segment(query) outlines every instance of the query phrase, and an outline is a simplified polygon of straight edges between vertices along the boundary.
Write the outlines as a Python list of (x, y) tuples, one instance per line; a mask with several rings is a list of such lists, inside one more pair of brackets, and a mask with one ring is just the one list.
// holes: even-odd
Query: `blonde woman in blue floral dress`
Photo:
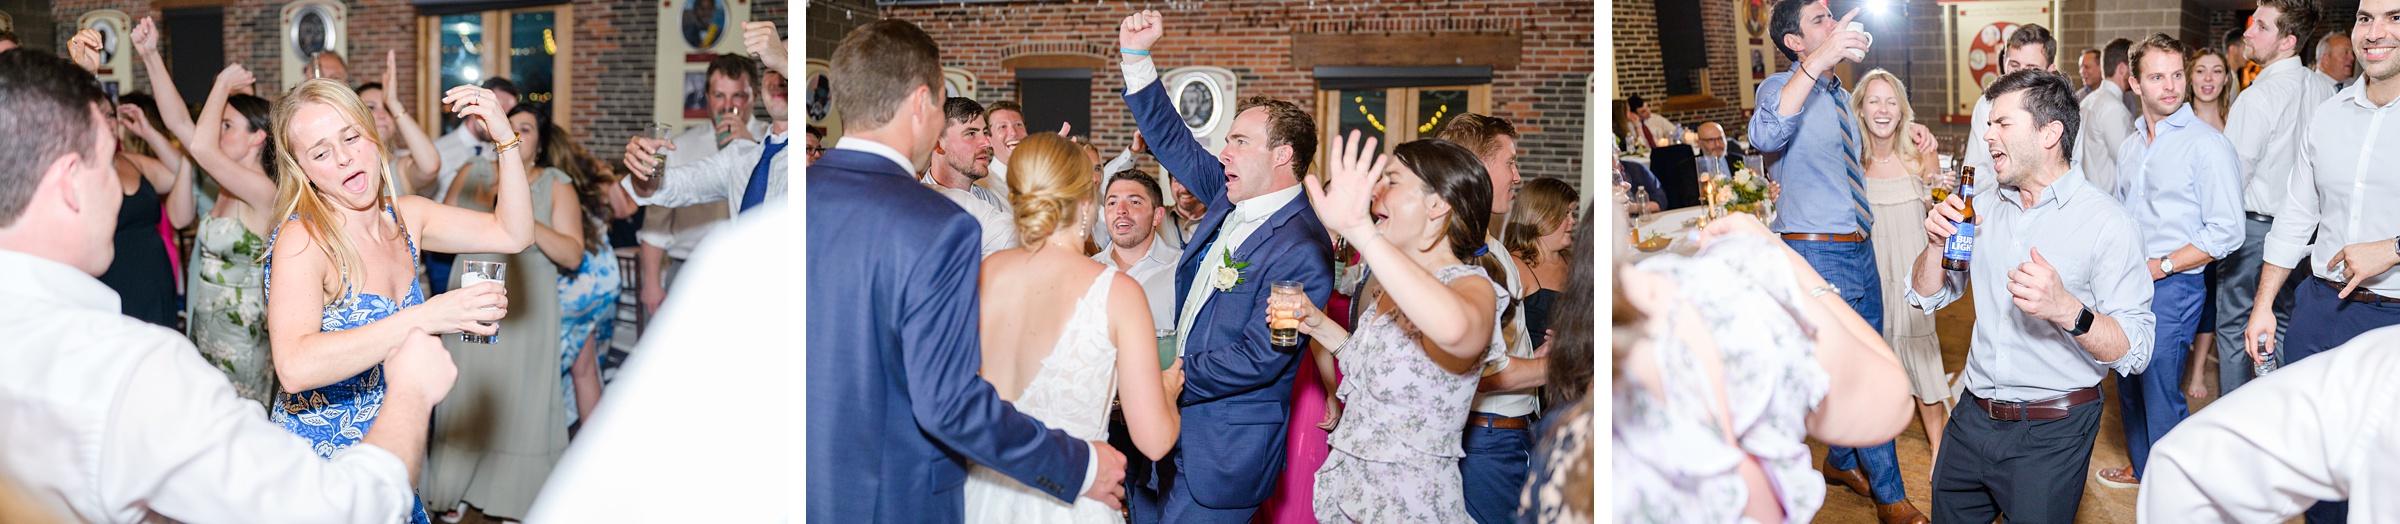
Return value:
[(1336, 391), (1345, 406), (1328, 440), (1332, 451), (1315, 478), (1313, 507), (1319, 522), (1468, 522), (1459, 463), (1464, 454), (1461, 438), (1484, 363), (1494, 355), (1494, 329), (1505, 306), (1505, 290), (1491, 278), (1500, 262), (1482, 238), (1490, 217), (1492, 187), (1481, 161), (1465, 147), (1433, 138), (1395, 146), (1391, 155), (1378, 155), (1373, 138), (1361, 144), (1355, 131), (1348, 141), (1334, 140), (1330, 183), (1319, 183), (1313, 175), (1306, 184), (1313, 207), (1327, 228), (1351, 242), (1373, 274), (1356, 307), (1366, 308), (1352, 334), (1308, 305), (1298, 305), (1301, 329), (1337, 357), (1343, 378)]
[[(400, 195), (367, 109), (350, 88), (326, 78), (302, 82), (278, 102), (273, 125), (279, 170), (275, 203), (287, 218), (269, 237), (266, 290), (268, 334), (281, 387), (271, 418), (307, 440), (321, 456), (331, 457), (361, 442), (387, 398), (382, 360), (411, 338), (452, 333), (494, 334), (492, 323), (507, 315), (505, 289), (497, 283), (483, 283), (426, 299), (415, 277), (419, 248), (464, 253), (516, 251), (532, 243), (533, 218), (518, 138), (507, 127), (497, 99), (489, 90), (464, 85), (447, 92), (442, 101), (465, 118), (488, 121), (504, 167), (495, 211), (486, 213), (457, 208), (412, 195)], [(421, 503), (411, 522), (428, 522)]]

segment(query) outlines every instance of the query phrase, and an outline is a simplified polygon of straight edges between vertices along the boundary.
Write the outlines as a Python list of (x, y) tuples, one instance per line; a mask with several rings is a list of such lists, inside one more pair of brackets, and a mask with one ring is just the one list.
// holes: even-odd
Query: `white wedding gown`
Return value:
[[(1108, 437), (1109, 409), (1117, 390), (1115, 371), (1117, 350), (1109, 339), (1107, 296), (1116, 269), (1103, 270), (1084, 296), (1078, 300), (1051, 354), (1043, 359), (1041, 368), (1013, 403), (1017, 410), (1078, 439), (1105, 442)], [(1072, 506), (1044, 492), (1038, 491), (996, 470), (979, 465), (973, 466), (965, 490), (965, 522), (976, 523), (1123, 523), (1123, 515), (1094, 500), (1078, 497)]]

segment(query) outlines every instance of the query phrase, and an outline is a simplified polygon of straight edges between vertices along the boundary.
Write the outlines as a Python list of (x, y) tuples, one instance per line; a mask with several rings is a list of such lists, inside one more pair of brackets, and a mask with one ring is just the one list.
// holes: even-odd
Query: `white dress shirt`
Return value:
[(982, 242), (979, 256), (987, 257), (1002, 250), (1019, 247), (1020, 243), (1013, 216), (1007, 212), (994, 208), (968, 191), (935, 185), (930, 187), (951, 200), (976, 219), (980, 225)]
[[(1978, 95), (1970, 117), (1970, 129), (1963, 145), (1963, 165), (1974, 168), (1981, 175), (1976, 178), (1978, 194), (1988, 193), (1997, 183), (1997, 172), (1993, 170), (1993, 164), (1988, 145), (1984, 138), (1987, 131), (1991, 108), (1991, 101)], [(2082, 147), (2075, 150), (2074, 161), (2080, 163), (2084, 156)], [(2112, 189), (2102, 189), (2102, 193), (2111, 193)]]
[[(638, 204), (675, 207), (722, 201), (727, 203), (727, 219), (740, 215), (739, 202), (748, 186), (750, 177), (766, 147), (761, 142), (737, 138), (722, 150), (698, 162), (681, 168), (670, 166), (664, 171), (660, 186), (651, 197), (643, 197), (633, 190), (633, 178), (627, 177), (620, 182)], [(793, 143), (778, 151), (771, 160), (765, 202), (784, 200), (787, 196), (788, 167), (787, 160), (801, 144)], [(783, 134), (766, 135), (765, 139), (771, 141), (789, 140), (789, 131)]]
[(1643, 121), (1644, 128), (1651, 134), (1651, 140), (1660, 140), (1672, 142), (1676, 140), (1675, 132), (1678, 126), (1655, 112)]
[(118, 294), (92, 277), (66, 265), (19, 252), (0, 250), (0, 363), (0, 464), (0, 475), (19, 483), (37, 504), (71, 520), (99, 522), (176, 521), (195, 522), (404, 522), (411, 511), (412, 489), (403, 461), (385, 450), (363, 442), (320, 460), (306, 440), (267, 420), (261, 404), (237, 396), (221, 372), (207, 362), (181, 333), (120, 315)]
[[(1228, 216), (1220, 224), (1217, 239), (1205, 248), (1204, 256), (1182, 306), (1176, 327), (1176, 334), (1190, 333), (1199, 310), (1217, 290), (1214, 277), (1218, 269), (1223, 267), (1227, 252), (1240, 246), (1275, 213), (1301, 195), (1302, 187), (1294, 186), (1236, 203)], [(1177, 339), (1177, 356), (1186, 355), (1185, 346), (1190, 337), (1184, 336)]]
[[(753, 209), (751, 216), (717, 231), (692, 260), (680, 290), (671, 297), (608, 389), (608, 400), (599, 404), (542, 488), (524, 522), (770, 522), (789, 518), (798, 503), (786, 499), (799, 476), (787, 470), (799, 445), (797, 400), (803, 387), (792, 381), (793, 362), (801, 362), (801, 338), (790, 333), (797, 318), (784, 294), (800, 290), (796, 217), (789, 202), (770, 202)], [(660, 423), (667, 420), (743, 420), (748, 429), (730, 432), (710, 424)]]
[[(726, 208), (729, 202), (717, 201), (681, 207), (666, 207), (654, 206), (645, 214), (644, 223), (635, 236), (640, 242), (665, 249), (668, 256), (680, 260), (688, 259), (691, 253), (705, 238), (709, 231), (731, 214)], [(696, 123), (671, 139), (676, 149), (666, 151), (666, 166), (670, 168), (687, 167), (706, 159), (719, 151), (714, 126)], [(752, 136), (768, 136), (772, 128), (769, 123), (753, 119), (748, 126)]]
[(1154, 320), (1154, 328), (1164, 336), (1173, 335), (1175, 326), (1174, 289), (1175, 270), (1182, 253), (1181, 249), (1166, 245), (1162, 234), (1154, 232), (1151, 237), (1149, 251), (1129, 268), (1119, 266), (1114, 255), (1116, 248), (1112, 242), (1102, 240), (1102, 250), (1091, 258), (1111, 268), (1119, 270), (1138, 282), (1142, 287)]
[[(1484, 376), (1496, 375), (1510, 365), (1512, 358), (1533, 358), (1533, 350), (1524, 320), (1525, 308), (1520, 304), (1504, 324), (1493, 330), (1491, 350), (1487, 352)], [(1472, 410), (1507, 417), (1527, 416), (1541, 410), (1538, 396), (1530, 393), (1477, 393)], [(1509, 262), (1510, 256), (1499, 240), (1487, 238), (1486, 249), (1499, 258), (1506, 276), (1505, 287), (1510, 296), (1522, 299), (1524, 295), (1522, 277), (1514, 263)], [(1497, 297), (1505, 301), (1510, 297)]]
[(2387, 327), (2362, 333), (2345, 344), (2261, 376), (2186, 419), (2151, 447), (2150, 461), (2137, 497), (2137, 520), (2144, 522), (2279, 522), (2300, 514), (2318, 500), (2348, 500), (2350, 522), (2400, 522), (2400, 500), (2386, 500), (2400, 494), (2400, 468), (2391, 468), (2391, 458), (2400, 454), (2400, 427), (2394, 427), (2388, 400), (2400, 396), (2400, 352), (2389, 351), (2400, 344), (2400, 328)]
[(462, 124), (452, 132), (436, 139), (434, 143), (437, 151), (441, 156), (441, 168), (438, 173), (433, 198), (437, 201), (446, 200), (447, 190), (460, 168), (472, 161), (490, 162), (497, 160), (497, 153), (490, 144), (470, 132), (467, 125)]
[[(2235, 145), (2245, 182), (2242, 188), (2244, 211), (2274, 216), (2284, 208), (2291, 186), (2291, 178), (2301, 160), (2301, 143), (2306, 137), (2314, 114), (2321, 103), (2333, 96), (2332, 85), (2320, 81), (2314, 71), (2303, 67), (2297, 58), (2288, 58), (2263, 68), (2253, 83), (2240, 94), (2229, 111), (2225, 133)], [(2350, 128), (2347, 133), (2363, 132), (2363, 128)]]
[[(2400, 179), (2391, 173), (2392, 166), (2400, 165), (2400, 115), (2393, 115), (2400, 102), (2370, 107), (2363, 82), (2346, 89), (2317, 106), (2300, 148), (2301, 160), (2291, 172), (2286, 203), (2277, 214), (2263, 246), (2264, 261), (2280, 267), (2295, 268), (2303, 256), (2312, 256), (2311, 273), (2328, 282), (2343, 282), (2340, 272), (2324, 267), (2343, 246), (2400, 237)], [(2384, 296), (2400, 296), (2400, 283), (2388, 273), (2365, 276), (2359, 288)]]
[(1008, 166), (995, 155), (992, 161), (987, 166), (989, 175), (975, 183), (980, 187), (998, 196), (1005, 202), (1011, 192), (1007, 185)]
[[(2129, 162), (2117, 156), (2119, 149), (2136, 130), (2137, 118), (2119, 102), (2124, 91), (2114, 82), (2102, 82), (2092, 93), (2098, 96), (2087, 96), (2080, 104), (2081, 122), (2073, 155), (2090, 184), (2104, 193), (2115, 194), (2120, 179), (2121, 165)], [(1998, 173), (1989, 171), (1989, 153), (1980, 133), (1968, 137), (1968, 146), (1984, 158), (1983, 177), (1996, 181)]]
[(1105, 164), (1102, 170), (1104, 177), (1113, 175), (1119, 172), (1137, 167), (1136, 154), (1129, 146)]

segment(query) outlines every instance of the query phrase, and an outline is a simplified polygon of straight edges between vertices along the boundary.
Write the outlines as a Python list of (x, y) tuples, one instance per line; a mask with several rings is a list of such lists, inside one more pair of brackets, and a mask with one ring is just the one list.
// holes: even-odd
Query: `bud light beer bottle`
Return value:
[(1972, 201), (1975, 196), (1975, 172), (1972, 166), (1961, 167), (1958, 188), (1953, 194), (1965, 201), (1962, 215), (1963, 219), (1954, 223), (1958, 230), (1956, 234), (1950, 237), (1945, 244), (1942, 264), (1945, 269), (1952, 271), (1966, 271), (1969, 267), (1975, 235), (1975, 212)]

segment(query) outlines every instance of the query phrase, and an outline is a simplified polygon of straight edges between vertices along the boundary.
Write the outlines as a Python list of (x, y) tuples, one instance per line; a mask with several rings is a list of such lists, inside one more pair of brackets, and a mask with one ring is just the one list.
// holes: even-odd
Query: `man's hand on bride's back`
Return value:
[(1092, 455), (1100, 464), (1097, 472), (1098, 478), (1092, 479), (1091, 486), (1082, 496), (1105, 504), (1113, 510), (1123, 511), (1124, 507), (1124, 482), (1126, 475), (1126, 457), (1105, 441), (1089, 441)]

